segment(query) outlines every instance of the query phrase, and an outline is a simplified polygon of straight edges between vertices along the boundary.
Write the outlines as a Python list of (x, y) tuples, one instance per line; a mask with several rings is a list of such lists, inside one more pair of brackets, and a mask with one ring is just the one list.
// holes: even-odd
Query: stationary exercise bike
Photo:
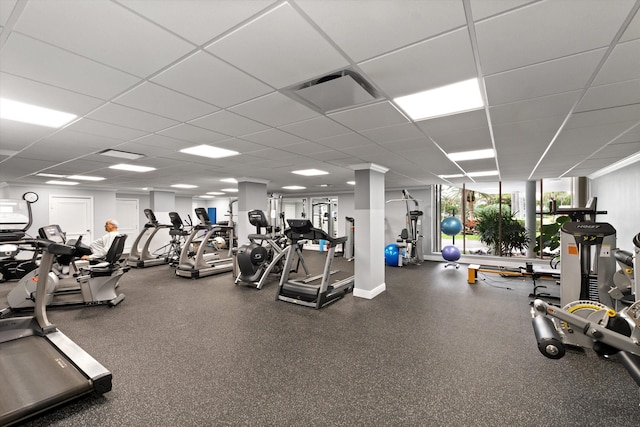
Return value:
[[(125, 295), (117, 292), (116, 289), (123, 274), (129, 270), (129, 266), (122, 266), (120, 262), (127, 235), (120, 235), (116, 236), (105, 257), (95, 264), (80, 268), (75, 276), (78, 286), (61, 286), (61, 279), (55, 270), (48, 273), (45, 302), (48, 307), (81, 305), (86, 306), (104, 305), (115, 306), (124, 300)], [(34, 270), (22, 278), (6, 297), (10, 306), (0, 311), (0, 317), (7, 317), (13, 312), (33, 309), (35, 305), (35, 294), (39, 280), (39, 270)], [(57, 225), (51, 225), (40, 229), (40, 236), (48, 241), (59, 244), (65, 244), (64, 238)], [(74, 242), (70, 242), (74, 248), (74, 252), (77, 256), (90, 255), (92, 250), (87, 246), (82, 244), (82, 235)], [(56, 256), (56, 263), (63, 265), (68, 265), (74, 261), (68, 257)], [(69, 296), (81, 294), (81, 299), (69, 298)]]
[[(20, 279), (26, 274), (38, 268), (38, 258), (40, 254), (34, 239), (26, 238), (26, 232), (32, 224), (32, 217), (31, 204), (38, 200), (37, 193), (28, 192), (21, 196), (23, 200), (5, 199), (0, 199), (0, 282)], [(31, 252), (30, 257), (21, 257), (22, 252)]]
[[(287, 238), (281, 232), (279, 228), (270, 226), (263, 210), (253, 210), (248, 212), (249, 222), (256, 227), (256, 234), (247, 235), (251, 243), (241, 246), (235, 253), (236, 261), (239, 271), (234, 284), (246, 284), (260, 290), (271, 274), (278, 274), (282, 272), (284, 265), (284, 258), (286, 254), (284, 250), (287, 246)], [(298, 263), (295, 272), (301, 263), (306, 274), (309, 274), (303, 259), (300, 245), (296, 244), (294, 250), (298, 256)], [(264, 227), (266, 234), (261, 234)]]

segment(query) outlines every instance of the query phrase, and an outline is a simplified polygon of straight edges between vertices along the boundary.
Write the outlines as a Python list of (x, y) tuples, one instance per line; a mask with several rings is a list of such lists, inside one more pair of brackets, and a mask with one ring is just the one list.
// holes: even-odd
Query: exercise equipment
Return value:
[(343, 245), (343, 257), (350, 261), (354, 260), (355, 252), (355, 218), (346, 216), (345, 219), (345, 234), (347, 238), (346, 242)]
[[(256, 233), (247, 235), (251, 243), (239, 247), (235, 253), (235, 259), (239, 272), (235, 280), (235, 284), (244, 284), (261, 289), (271, 273), (278, 274), (282, 272), (284, 264), (284, 257), (288, 254), (284, 250), (287, 246), (287, 239), (279, 228), (270, 226), (264, 212), (260, 210), (253, 210), (248, 212), (249, 222), (256, 227)], [(298, 256), (298, 263), (294, 271), (297, 272), (298, 265), (302, 264), (305, 274), (309, 274), (306, 266), (302, 257), (301, 245), (297, 244), (295, 250)], [(264, 227), (266, 234), (261, 234)]]
[[(229, 230), (229, 226), (219, 225), (215, 225), (211, 223), (207, 212), (205, 208), (196, 208), (195, 213), (200, 222), (198, 225), (193, 226), (190, 234), (185, 243), (180, 255), (179, 263), (175, 270), (177, 276), (195, 279), (207, 276), (228, 272), (233, 270), (233, 262), (232, 258), (221, 258), (219, 252), (219, 248), (215, 246), (214, 241), (215, 237), (220, 237)], [(192, 245), (195, 249), (195, 256), (190, 256)], [(208, 247), (212, 248), (214, 252), (206, 253)]]
[(441, 231), (445, 234), (449, 236), (454, 236), (461, 232), (462, 228), (461, 222), (458, 218), (454, 216), (450, 216), (442, 220), (441, 225)]
[[(410, 263), (417, 264), (421, 264), (423, 260), (422, 229), (422, 221), (423, 211), (420, 210), (419, 201), (412, 196), (406, 189), (402, 189), (402, 199), (391, 199), (385, 203), (396, 202), (404, 202), (406, 210), (405, 219), (406, 217), (406, 227), (402, 229), (397, 241), (398, 247), (403, 256), (401, 262), (398, 266), (406, 265)], [(410, 208), (413, 204), (413, 209)]]
[(442, 233), (452, 237), (453, 245), (448, 245), (442, 248), (441, 252), (443, 257), (447, 262), (444, 267), (452, 266), (458, 269), (460, 265), (456, 262), (461, 258), (461, 252), (455, 245), (455, 237), (462, 229), (462, 223), (458, 218), (453, 215), (442, 220), (440, 226)]
[(190, 233), (186, 228), (180, 216), (177, 212), (169, 212), (169, 216), (172, 226), (169, 232), (171, 239), (166, 258), (168, 264), (172, 267), (176, 267), (179, 263), (180, 255), (185, 245), (186, 240)]
[[(285, 234), (291, 243), (284, 251), (285, 263), (279, 284), (276, 299), (282, 301), (288, 302), (318, 309), (338, 300), (353, 289), (354, 283), (354, 276), (339, 280), (330, 284), (331, 270), (337, 244), (342, 244), (347, 240), (346, 236), (334, 238), (323, 230), (314, 227), (309, 219), (287, 219), (289, 227), (285, 230)], [(315, 278), (308, 278), (304, 281), (290, 279), (291, 268), (296, 257), (295, 248), (305, 240), (327, 240), (327, 247), (326, 258), (322, 275), (319, 278), (321, 283), (316, 285), (311, 283)]]
[(149, 247), (152, 241), (159, 231), (171, 227), (168, 225), (160, 224), (154, 213), (151, 209), (144, 209), (144, 213), (148, 221), (144, 226), (143, 230), (138, 235), (131, 248), (129, 257), (127, 263), (130, 267), (143, 268), (153, 266), (166, 264), (168, 261), (168, 253), (164, 253), (158, 254), (150, 252)]
[[(119, 262), (123, 252), (127, 235), (120, 234), (115, 237), (106, 255), (101, 262), (78, 269), (76, 280), (79, 286), (61, 286), (61, 279), (52, 271), (48, 272), (47, 285), (45, 295), (45, 304), (50, 307), (83, 305), (88, 306), (107, 305), (112, 307), (117, 305), (124, 300), (125, 295), (116, 291), (119, 282), (125, 272), (129, 271), (129, 266), (122, 266)], [(35, 299), (38, 284), (42, 279), (39, 269), (26, 274), (7, 295), (8, 307), (0, 311), (0, 317), (7, 317), (12, 313), (27, 310), (33, 310), (36, 304)], [(57, 244), (66, 244), (58, 225), (49, 225), (40, 229), (39, 233), (42, 238)], [(91, 254), (91, 248), (81, 244), (81, 237), (74, 242), (68, 242), (74, 245), (76, 253)], [(64, 266), (72, 262), (71, 258), (58, 256), (55, 260)], [(81, 299), (68, 297), (81, 294)]]
[[(31, 192), (27, 192), (22, 195), (22, 200), (12, 199), (0, 199), (0, 282), (20, 279), (29, 272), (37, 268), (37, 260), (39, 253), (36, 249), (34, 244), (30, 239), (25, 240), (26, 232), (32, 224), (31, 204), (38, 200), (38, 194)], [(25, 251), (33, 253), (27, 258), (18, 256)]]
[(79, 256), (86, 252), (84, 248), (56, 243), (50, 241), (38, 240), (36, 244), (43, 252), (38, 271), (39, 278), (35, 298), (35, 315), (0, 320), (0, 425), (7, 426), (23, 421), (32, 416), (70, 401), (81, 396), (94, 392), (100, 395), (112, 390), (112, 373), (102, 365), (49, 321), (46, 311), (46, 291), (50, 270), (56, 256)]
[(552, 305), (542, 300), (536, 299), (531, 310), (532, 320), (532, 325), (537, 342), (539, 351), (545, 356), (552, 359), (559, 359), (565, 355), (567, 347), (574, 347), (591, 348), (601, 356), (618, 360), (625, 368), (637, 384), (640, 387), (640, 300), (618, 312), (600, 302), (585, 300), (579, 300), (568, 304), (561, 308)]
[(613, 278), (616, 268), (616, 264), (613, 250), (616, 246), (616, 231), (609, 223), (593, 222), (571, 222), (563, 223), (561, 230), (561, 268), (560, 305), (564, 306), (570, 302), (578, 300), (587, 300), (599, 302), (609, 307), (614, 306), (609, 292), (613, 287)]
[(403, 261), (406, 257), (406, 248), (395, 243), (385, 246), (385, 252), (384, 250), (385, 261), (386, 265), (393, 266), (403, 266)]

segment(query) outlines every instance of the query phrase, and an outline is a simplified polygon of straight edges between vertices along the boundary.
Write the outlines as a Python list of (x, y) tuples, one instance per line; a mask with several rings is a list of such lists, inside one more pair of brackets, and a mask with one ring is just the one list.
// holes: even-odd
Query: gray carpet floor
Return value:
[[(261, 291), (234, 285), (230, 273), (193, 280), (176, 277), (167, 265), (129, 271), (119, 283), (127, 298), (117, 308), (96, 307), (50, 310), (49, 317), (61, 330), (113, 372), (113, 390), (101, 397), (89, 396), (46, 413), (24, 424), (30, 426), (503, 426), (579, 426), (600, 425), (637, 427), (640, 423), (640, 391), (620, 364), (600, 359), (593, 353), (571, 352), (561, 360), (548, 360), (538, 352), (530, 322), (528, 293), (532, 290), (531, 280), (480, 274), (478, 284), (468, 285), (466, 267), (443, 269), (444, 263), (427, 262), (422, 265), (386, 269), (386, 291), (370, 301), (351, 295), (319, 311), (275, 300), (276, 282), (268, 283)], [(13, 283), (0, 283), (0, 303), (3, 307)], [(354, 265), (336, 257), (336, 265), (344, 274)], [(313, 253), (304, 255), (311, 267), (318, 262)]]

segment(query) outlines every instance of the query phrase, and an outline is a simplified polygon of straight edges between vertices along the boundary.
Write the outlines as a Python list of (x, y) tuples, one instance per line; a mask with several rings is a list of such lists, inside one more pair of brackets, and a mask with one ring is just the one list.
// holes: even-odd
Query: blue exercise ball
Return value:
[(450, 262), (454, 262), (459, 260), (461, 256), (461, 253), (458, 247), (451, 245), (447, 245), (449, 246), (445, 246), (442, 250), (442, 255), (445, 260)]
[(451, 216), (444, 219), (441, 223), (441, 230), (445, 235), (453, 236), (459, 233), (462, 229), (462, 225), (459, 219), (456, 217)]
[(390, 266), (398, 266), (399, 260), (399, 248), (397, 244), (390, 244), (385, 247), (385, 263)]

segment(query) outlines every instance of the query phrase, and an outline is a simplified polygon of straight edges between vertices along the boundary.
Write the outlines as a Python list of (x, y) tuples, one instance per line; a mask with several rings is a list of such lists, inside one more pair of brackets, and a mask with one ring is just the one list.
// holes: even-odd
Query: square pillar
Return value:
[(385, 291), (384, 233), (385, 227), (384, 221), (385, 209), (384, 195), (385, 189), (384, 175), (389, 169), (375, 164), (361, 164), (352, 166), (355, 172), (355, 190), (354, 201), (355, 213), (354, 217), (355, 221), (355, 255), (354, 266), (355, 278), (353, 296), (370, 299)]

